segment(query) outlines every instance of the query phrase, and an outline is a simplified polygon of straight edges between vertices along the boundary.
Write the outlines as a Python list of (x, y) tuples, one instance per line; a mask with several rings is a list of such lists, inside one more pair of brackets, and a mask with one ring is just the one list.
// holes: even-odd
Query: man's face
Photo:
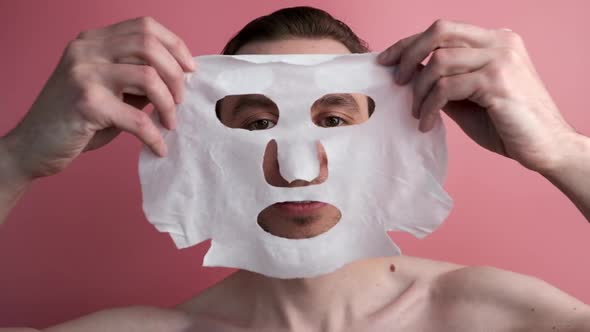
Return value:
[[(293, 239), (310, 238), (326, 232), (340, 220), (341, 216), (339, 209), (327, 203), (315, 201), (292, 201), (275, 203), (261, 211), (258, 217), (258, 224), (267, 232), (280, 237)], [(274, 127), (280, 120), (279, 109), (273, 101), (262, 95), (251, 94), (227, 96), (218, 103), (217, 111), (219, 120), (228, 127), (249, 130), (265, 130)], [(361, 94), (333, 93), (324, 96), (314, 102), (310, 109), (310, 116), (313, 123), (320, 127), (336, 127), (363, 123), (370, 117), (368, 97)], [(237, 54), (342, 54), (350, 52), (344, 45), (331, 39), (288, 39), (275, 41), (253, 42), (243, 46)], [(319, 175), (311, 181), (299, 180), (288, 182), (280, 174), (280, 165), (277, 158), (277, 146), (275, 141), (271, 141), (268, 145), (264, 156), (263, 165), (264, 176), (269, 185), (280, 187), (297, 187), (321, 184), (328, 178), (328, 160), (322, 146), (318, 144)]]

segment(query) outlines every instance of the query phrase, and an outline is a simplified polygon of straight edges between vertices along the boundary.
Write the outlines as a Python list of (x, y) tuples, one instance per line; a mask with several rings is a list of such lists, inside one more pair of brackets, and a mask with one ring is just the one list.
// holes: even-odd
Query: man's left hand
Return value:
[[(425, 31), (398, 41), (380, 54), (379, 62), (384, 65), (399, 65), (395, 74), (397, 84), (406, 84), (412, 80), (414, 92), (413, 115), (419, 119), (419, 130), (426, 132), (434, 127), (438, 113), (441, 109), (461, 127), (463, 131), (482, 147), (518, 161), (527, 168), (541, 172), (556, 167), (566, 156), (566, 147), (577, 135), (571, 126), (565, 121), (539, 77), (530, 59), (519, 35), (507, 29), (490, 30), (467, 24), (438, 20)], [(425, 66), (421, 64), (430, 54), (431, 57)]]

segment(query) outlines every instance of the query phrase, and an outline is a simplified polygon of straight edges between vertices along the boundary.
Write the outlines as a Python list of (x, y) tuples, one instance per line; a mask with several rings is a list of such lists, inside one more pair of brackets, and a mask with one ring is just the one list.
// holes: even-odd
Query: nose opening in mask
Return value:
[(266, 182), (271, 185), (277, 187), (297, 187), (320, 184), (326, 181), (328, 177), (328, 159), (323, 145), (319, 142), (292, 142), (288, 141), (282, 142), (273, 139), (267, 144), (263, 159), (263, 171)]

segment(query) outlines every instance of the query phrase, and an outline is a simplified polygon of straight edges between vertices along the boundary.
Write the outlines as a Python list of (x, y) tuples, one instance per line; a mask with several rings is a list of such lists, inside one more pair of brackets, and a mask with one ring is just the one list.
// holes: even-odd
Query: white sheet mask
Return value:
[[(143, 207), (148, 220), (160, 231), (170, 233), (177, 247), (184, 248), (212, 238), (211, 246), (204, 259), (204, 265), (240, 268), (279, 278), (311, 277), (331, 272), (357, 259), (400, 254), (400, 250), (390, 239), (386, 231), (406, 231), (420, 238), (433, 231), (448, 215), (453, 203), (441, 186), (447, 166), (444, 128), (439, 118), (434, 130), (424, 134), (417, 130), (418, 121), (411, 116), (412, 91), (410, 85), (398, 86), (393, 82), (392, 67), (377, 65), (376, 54), (349, 55), (272, 55), (206, 56), (194, 57), (198, 67), (195, 73), (187, 74), (185, 101), (177, 107), (177, 130), (168, 131), (160, 127), (169, 151), (167, 158), (159, 158), (144, 148), (140, 157), (139, 169), (144, 200)], [(267, 233), (257, 223), (259, 212), (277, 202), (308, 200), (330, 203), (341, 211), (341, 219), (334, 227), (315, 237), (303, 239), (287, 239)], [(279, 121), (272, 129), (251, 131), (226, 127), (216, 116), (215, 103), (226, 95), (264, 94), (279, 107)], [(371, 97), (375, 103), (374, 114), (363, 124), (328, 128), (313, 124), (310, 110), (313, 103), (324, 95), (334, 93), (360, 93)], [(328, 176), (324, 183), (299, 187), (276, 187), (266, 182), (262, 166), (265, 149), (273, 138), (277, 142), (280, 173), (285, 180), (310, 180), (318, 176), (319, 166), (317, 141), (323, 146), (327, 157)]]

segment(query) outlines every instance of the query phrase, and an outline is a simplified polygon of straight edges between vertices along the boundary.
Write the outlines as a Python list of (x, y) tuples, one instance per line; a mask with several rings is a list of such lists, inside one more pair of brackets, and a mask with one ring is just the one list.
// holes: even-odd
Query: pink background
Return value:
[[(146, 221), (142, 213), (137, 161), (140, 143), (128, 134), (99, 151), (86, 154), (60, 175), (36, 181), (0, 229), (0, 326), (19, 325), (42, 327), (107, 307), (141, 304), (166, 306), (173, 305), (197, 293), (226, 275), (230, 271), (200, 267), (207, 243), (180, 251), (175, 249), (168, 235), (159, 233)], [(228, 39), (249, 20), (282, 7), (307, 4), (325, 9), (347, 22), (378, 51), (401, 38), (424, 29), (437, 18), (461, 20), (487, 27), (509, 27), (522, 35), (545, 83), (568, 120), (581, 132), (590, 134), (590, 114), (585, 100), (590, 74), (588, 63), (590, 22), (586, 17), (590, 10), (587, 1), (431, 1), (311, 1), (172, 1), (12, 1), (0, 0), (0, 112), (0, 134), (7, 133), (26, 112), (56, 64), (66, 43), (80, 32), (137, 16), (151, 15), (182, 37), (195, 55), (217, 53)], [(403, 234), (394, 235), (406, 254), (472, 265), (490, 265), (539, 277), (586, 302), (590, 302), (590, 267), (587, 263), (590, 250), (590, 227), (570, 202), (544, 179), (513, 162), (485, 151), (474, 144), (450, 121), (446, 121), (449, 129), (450, 171), (447, 187), (457, 204), (448, 220), (436, 233), (422, 241)]]

